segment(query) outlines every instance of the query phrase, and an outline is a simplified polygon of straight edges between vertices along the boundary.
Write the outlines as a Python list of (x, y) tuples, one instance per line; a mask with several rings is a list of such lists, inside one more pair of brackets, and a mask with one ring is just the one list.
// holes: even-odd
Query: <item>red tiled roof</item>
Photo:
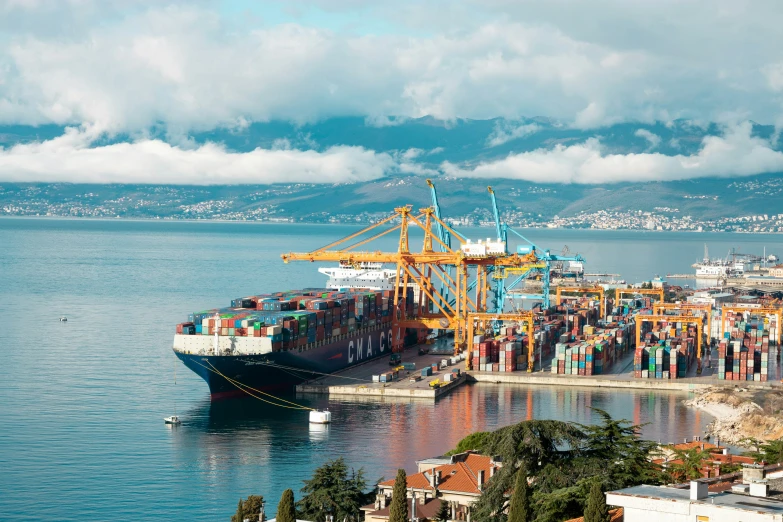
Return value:
[(753, 464), (756, 462), (754, 458), (745, 456), (737, 455), (731, 455), (716, 454), (711, 457), (710, 460), (723, 464), (725, 463), (732, 464)]
[(711, 443), (702, 441), (691, 441), (693, 442), (682, 443), (670, 445), (667, 447), (676, 450), (687, 451), (693, 449), (701, 449), (705, 451), (717, 450), (722, 448)]
[(734, 483), (730, 481), (722, 481), (711, 484), (708, 484), (708, 491), (713, 492), (718, 492), (716, 493), (727, 491), (731, 489)]
[[(610, 522), (623, 522), (624, 518), (624, 510), (622, 507), (620, 508), (613, 509), (609, 511), (610, 518)], [(572, 519), (565, 521), (567, 522), (584, 522), (584, 517), (579, 517)]]
[[(440, 472), (441, 476), (438, 486), (439, 491), (477, 495), (481, 493), (478, 487), (478, 477), (479, 471), (484, 471), (485, 482), (490, 479), (491, 457), (474, 454), (469, 454), (464, 462), (458, 462), (454, 464), (441, 465), (431, 470), (407, 476), (406, 484), (408, 489), (433, 490), (430, 481), (433, 473)], [(393, 487), (395, 479), (380, 483), (381, 486)]]

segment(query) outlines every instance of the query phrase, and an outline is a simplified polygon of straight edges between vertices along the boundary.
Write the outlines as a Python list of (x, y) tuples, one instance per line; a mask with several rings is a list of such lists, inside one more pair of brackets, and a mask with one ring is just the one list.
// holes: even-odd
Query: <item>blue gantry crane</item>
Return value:
[(496, 282), (495, 287), (495, 296), (493, 300), (494, 312), (499, 313), (504, 312), (505, 302), (509, 297), (509, 292), (524, 280), (533, 275), (540, 274), (542, 282), (542, 294), (525, 294), (528, 298), (541, 299), (543, 308), (549, 308), (551, 304), (550, 299), (550, 276), (553, 262), (579, 262), (584, 263), (585, 259), (580, 255), (559, 255), (553, 254), (548, 250), (539, 249), (534, 243), (501, 221), (496, 197), (492, 187), (487, 187), (490, 195), (492, 204), (492, 210), (498, 236), (505, 243), (508, 252), (508, 231), (512, 232), (527, 244), (517, 246), (517, 254), (526, 254), (533, 252), (541, 263), (538, 267), (528, 267), (517, 274), (515, 278), (509, 283), (509, 272), (505, 270), (493, 273), (493, 278)]
[[(438, 239), (450, 249), (451, 247), (451, 235), (447, 229), (441, 224), (442, 218), (436, 189), (434, 183), (428, 178), (426, 181), (431, 193), (431, 202), (436, 218), (436, 230), (438, 235)], [(448, 289), (441, 281), (440, 290), (440, 295), (442, 295), (444, 300), (449, 301), (451, 300), (448, 293)], [(446, 273), (453, 278), (452, 267), (450, 266), (446, 268)], [(439, 250), (443, 251), (447, 250), (440, 244), (438, 244)]]

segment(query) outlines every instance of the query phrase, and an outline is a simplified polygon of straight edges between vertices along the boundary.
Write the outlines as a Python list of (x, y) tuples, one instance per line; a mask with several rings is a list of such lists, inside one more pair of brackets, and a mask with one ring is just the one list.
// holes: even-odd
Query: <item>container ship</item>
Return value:
[[(292, 391), (295, 385), (318, 376), (335, 372), (423, 341), (426, 337), (426, 330), (406, 329), (401, 331), (392, 327), (392, 314), (396, 271), (382, 269), (381, 264), (367, 264), (318, 269), (330, 278), (325, 288), (310, 288), (249, 296), (233, 299), (228, 307), (206, 310), (190, 314), (187, 321), (177, 325), (173, 346), (174, 353), (184, 364), (207, 382), (212, 400), (243, 395), (254, 390), (265, 392)], [(411, 315), (418, 312), (413, 291), (409, 291), (403, 305)]]

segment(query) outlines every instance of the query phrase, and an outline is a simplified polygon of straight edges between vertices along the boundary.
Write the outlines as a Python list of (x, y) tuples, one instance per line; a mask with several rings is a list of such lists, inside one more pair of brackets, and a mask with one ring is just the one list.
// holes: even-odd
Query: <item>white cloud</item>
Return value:
[(770, 90), (777, 92), (783, 91), (783, 62), (777, 62), (779, 63), (769, 64), (762, 68), (762, 73), (765, 77)]
[(539, 149), (534, 151), (511, 155), (501, 160), (482, 163), (472, 168), (445, 163), (441, 167), (445, 174), (457, 177), (496, 178), (507, 178), (546, 183), (576, 183), (585, 184), (687, 179), (701, 177), (719, 177), (744, 176), (783, 171), (783, 153), (772, 149), (769, 142), (751, 135), (752, 127), (749, 121), (726, 129), (723, 136), (711, 136), (703, 139), (701, 150), (697, 154), (668, 156), (658, 153), (625, 154), (606, 154), (598, 139), (592, 138), (580, 144), (569, 146), (559, 145), (550, 150)]
[(635, 136), (643, 138), (649, 142), (648, 151), (656, 149), (661, 143), (661, 138), (657, 135), (646, 129), (641, 128), (636, 130), (634, 134)]
[(493, 131), (487, 139), (487, 147), (495, 147), (501, 145), (509, 141), (532, 135), (540, 129), (540, 126), (534, 123), (524, 124), (515, 124), (512, 122), (505, 121), (496, 123)]
[(586, 107), (577, 113), (573, 123), (573, 128), (584, 129), (589, 129), (616, 122), (617, 118), (608, 119), (604, 106), (597, 102), (590, 102)]
[(282, 182), (328, 183), (368, 181), (382, 177), (387, 173), (399, 169), (392, 156), (358, 147), (334, 146), (322, 152), (285, 149), (258, 149), (242, 153), (228, 151), (220, 145), (209, 143), (190, 149), (180, 148), (158, 140), (143, 139), (134, 142), (99, 146), (93, 146), (97, 135), (89, 129), (70, 129), (63, 136), (48, 141), (16, 145), (7, 149), (0, 148), (0, 180), (18, 182), (40, 181), (45, 182), (121, 183), (186, 184), (264, 184)]
[[(643, 2), (621, 3), (603, 0), (593, 9), (558, 6), (558, 1), (526, 2), (524, 10), (511, 1), (450, 5), (447, 18), (441, 5), (351, 2), (333, 7), (335, 13), (365, 13), (367, 25), (380, 21), (398, 24), (376, 34), (290, 23), (269, 25), (247, 16), (238, 21), (205, 3), (169, 5), (142, 0), (135, 2), (79, 0), (67, 4), (42, 0), (22, 9), (8, 2), (0, 26), (7, 34), (0, 42), (0, 123), (96, 125), (105, 130), (136, 132), (161, 124), (183, 132), (276, 119), (304, 122), (332, 116), (361, 115), (372, 125), (393, 125), (409, 118), (430, 115), (441, 119), (543, 116), (563, 119), (582, 129), (626, 120), (653, 121), (686, 117), (708, 121), (729, 110), (763, 122), (780, 112), (779, 102), (764, 95), (778, 86), (776, 63), (778, 8), (769, 11), (765, 24), (748, 36), (755, 42), (766, 38), (768, 45), (753, 47), (753, 52), (730, 52), (730, 44), (745, 48), (733, 30), (694, 36), (691, 25), (667, 26), (667, 39), (685, 44), (675, 53), (645, 31), (607, 31), (593, 23), (606, 15), (631, 28), (641, 19), (667, 23), (672, 19), (691, 20), (706, 16), (720, 29), (727, 20), (745, 27), (760, 18), (754, 10), (716, 19), (709, 2), (669, 3), (657, 9)], [(305, 13), (323, 4), (297, 3)], [(47, 30), (72, 23), (78, 30)], [(652, 23), (643, 25), (652, 32), (662, 30)], [(767, 77), (758, 72), (768, 66)]]

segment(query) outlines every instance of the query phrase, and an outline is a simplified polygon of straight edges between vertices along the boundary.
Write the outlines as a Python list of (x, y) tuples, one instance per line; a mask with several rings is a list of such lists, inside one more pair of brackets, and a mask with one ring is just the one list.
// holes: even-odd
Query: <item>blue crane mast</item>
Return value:
[(525, 279), (537, 273), (541, 273), (542, 283), (542, 294), (530, 294), (531, 298), (541, 299), (543, 308), (547, 309), (551, 306), (550, 297), (550, 280), (551, 266), (553, 262), (567, 262), (571, 261), (584, 263), (585, 259), (580, 255), (568, 256), (551, 254), (549, 250), (541, 250), (531, 241), (501, 221), (495, 193), (492, 188), (487, 187), (490, 194), (497, 235), (505, 243), (506, 252), (508, 252), (508, 230), (527, 243), (527, 245), (518, 245), (517, 254), (527, 254), (532, 251), (544, 265), (542, 268), (531, 268), (521, 273), (509, 284), (506, 281), (508, 275), (497, 273), (493, 275), (496, 282), (495, 289), (495, 298), (493, 299), (494, 311), (500, 313), (504, 311), (505, 303), (510, 291)]

